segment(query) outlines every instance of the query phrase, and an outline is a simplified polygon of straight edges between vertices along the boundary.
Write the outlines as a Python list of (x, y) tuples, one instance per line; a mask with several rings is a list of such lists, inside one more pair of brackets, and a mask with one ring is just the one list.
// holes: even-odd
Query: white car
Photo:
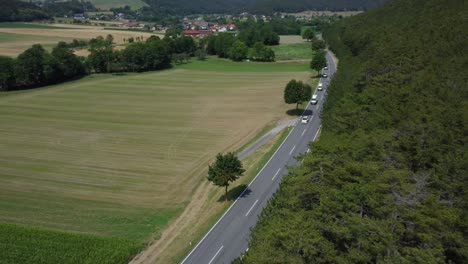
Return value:
[(325, 65), (324, 70), (328, 70), (328, 67), (326, 66)]
[(306, 124), (308, 123), (309, 119), (309, 117), (307, 116), (303, 116), (301, 120), (301, 123)]
[(322, 76), (323, 78), (327, 78), (329, 76), (325, 73), (323, 73)]
[(311, 104), (315, 105), (316, 103), (317, 105), (318, 99), (318, 95), (316, 94), (315, 93), (312, 97), (311, 102), (310, 100)]
[(323, 89), (323, 83), (320, 82), (318, 85), (317, 89), (318, 91), (322, 91)]

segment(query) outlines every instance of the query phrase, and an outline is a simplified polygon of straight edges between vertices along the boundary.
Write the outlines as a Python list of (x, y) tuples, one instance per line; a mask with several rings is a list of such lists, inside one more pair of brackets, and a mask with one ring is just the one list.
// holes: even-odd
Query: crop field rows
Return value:
[[(170, 220), (180, 214), (189, 201), (193, 192), (204, 178), (207, 165), (217, 152), (236, 149), (245, 143), (271, 121), (283, 117), (288, 107), (282, 101), (283, 86), (292, 78), (304, 79), (309, 76), (303, 65), (239, 64), (212, 59), (207, 62), (195, 62), (167, 71), (119, 76), (109, 75), (93, 75), (80, 80), (42, 89), (18, 92), (0, 98), (0, 149), (0, 184), (0, 222), (90, 234), (118, 239), (127, 239), (141, 244), (151, 235), (157, 236)], [(282, 67), (272, 72), (262, 72), (262, 65), (268, 68)], [(229, 70), (225, 71), (217, 66), (224, 63)], [(280, 72), (281, 69), (296, 69), (289, 72)]]

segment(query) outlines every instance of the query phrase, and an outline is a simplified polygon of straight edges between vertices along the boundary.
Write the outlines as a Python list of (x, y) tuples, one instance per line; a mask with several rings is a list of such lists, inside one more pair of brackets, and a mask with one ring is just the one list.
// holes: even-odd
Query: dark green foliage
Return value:
[(248, 54), (249, 59), (253, 60), (254, 61), (258, 61), (271, 62), (275, 60), (275, 55), (274, 51), (270, 48), (265, 46), (263, 43), (257, 41), (249, 51), (249, 56)]
[(79, 58), (75, 55), (74, 55), (73, 51), (69, 49), (67, 44), (64, 42), (59, 42), (57, 46), (53, 49), (51, 54), (55, 58), (59, 72), (59, 79), (62, 80), (70, 79), (75, 77), (85, 75), (85, 68)]
[(245, 43), (247, 46), (251, 47), (257, 42), (261, 42), (266, 45), (279, 45), (279, 35), (273, 30), (273, 26), (260, 20), (256, 22), (252, 19), (249, 20), (242, 22), (236, 24), (238, 32), (238, 39)]
[(306, 10), (350, 10), (365, 9), (381, 4), (385, 0), (349, 0), (345, 1), (341, 0), (294, 0), (290, 1), (276, 0), (225, 0), (221, 1), (209, 0), (194, 1), (188, 0), (145, 0), (145, 2), (162, 14), (180, 14), (178, 15), (205, 14), (236, 13), (247, 12), (262, 14), (270, 14), (274, 12), (296, 12)]
[(165, 35), (167, 37), (176, 38), (181, 35), (181, 34), (183, 30), (181, 26), (177, 25), (178, 26), (172, 26), (170, 27), (166, 30)]
[(234, 61), (240, 61), (246, 58), (247, 56), (248, 49), (246, 45), (241, 41), (240, 40), (236, 40), (233, 44), (229, 51), (229, 58)]
[(68, 16), (72, 16), (75, 14), (82, 14), (86, 12), (90, 12), (99, 10), (90, 2), (88, 1), (74, 0), (69, 1), (44, 1), (43, 5), (42, 10), (52, 16), (62, 17), (66, 15)]
[(13, 59), (8, 57), (0, 56), (0, 91), (7, 91), (14, 87), (15, 85), (14, 63)]
[(315, 36), (316, 34), (312, 28), (309, 27), (305, 29), (302, 33), (302, 39), (306, 39), (308, 41), (312, 40)]
[(322, 115), (323, 128), (319, 141), (310, 144), (310, 153), (305, 155), (302, 165), (293, 169), (283, 180), (278, 191), (264, 210), (253, 232), (248, 252), (239, 263), (468, 263), (467, 227), (468, 199), (466, 187), (468, 183), (468, 160), (466, 148), (468, 132), (466, 127), (468, 54), (466, 16), (468, 7), (462, 1), (422, 0), (395, 0), (382, 7), (364, 14), (346, 19), (324, 31), (324, 36), (339, 58), (339, 70), (332, 80)]
[(51, 19), (55, 16), (63, 17), (65, 15), (71, 16), (74, 14), (92, 11), (98, 11), (91, 2), (75, 0), (69, 1), (44, 1), (41, 6), (34, 4), (30, 1), (10, 0), (1, 0), (0, 18), (0, 22), (6, 22), (23, 21), (28, 22), (38, 20), (44, 20)]
[(173, 48), (173, 53), (185, 53), (190, 55), (194, 55), (196, 48), (196, 44), (193, 38), (188, 36), (182, 36), (174, 39)]
[(222, 58), (225, 58), (229, 57), (229, 51), (231, 48), (235, 40), (233, 34), (227, 33), (219, 33), (215, 38), (214, 48), (217, 55)]
[(129, 256), (135, 255), (142, 246), (132, 241), (123, 239), (104, 237), (100, 237), (86, 234), (76, 234), (47, 230), (36, 228), (29, 228), (6, 224), (0, 224), (0, 263), (38, 263), (36, 264), (48, 263), (129, 263)]
[(208, 175), (207, 179), (212, 182), (215, 186), (225, 187), (225, 197), (227, 200), (227, 189), (230, 183), (238, 179), (243, 174), (245, 170), (244, 170), (241, 162), (235, 154), (231, 152), (224, 155), (220, 153), (216, 156), (216, 160), (213, 164), (209, 165)]
[(132, 43), (120, 52), (121, 57), (120, 62), (124, 70), (128, 71), (139, 72), (151, 70), (155, 70), (164, 69), (170, 67), (171, 55), (168, 45), (173, 45), (175, 42), (171, 40), (171, 42), (166, 42), (162, 40), (157, 36), (153, 36), (148, 38), (145, 43), (139, 42)]
[(52, 17), (45, 12), (39, 7), (34, 4), (29, 3), (24, 1), (14, 0), (1, 0), (0, 17), (0, 22), (28, 21), (48, 19)]
[(202, 61), (206, 59), (207, 54), (205, 50), (203, 49), (197, 49), (195, 52), (195, 56), (196, 56), (198, 60), (202, 60)]
[(90, 53), (88, 57), (87, 63), (95, 72), (100, 73), (110, 72), (110, 68), (111, 64), (115, 59), (115, 54), (112, 47), (113, 41), (113, 36), (109, 35), (105, 38), (99, 36), (96, 38), (90, 40), (89, 42), (90, 50), (89, 48)]
[(317, 51), (325, 49), (326, 46), (324, 41), (320, 39), (314, 38), (312, 38), (311, 43), (312, 50)]
[(298, 105), (302, 103), (303, 102), (308, 101), (311, 97), (311, 93), (312, 91), (310, 86), (306, 84), (305, 84), (301, 81), (297, 81), (293, 79), (286, 85), (284, 92), (284, 99), (285, 103), (290, 104), (296, 104), (296, 110), (298, 109)]
[(314, 55), (310, 64), (311, 69), (312, 69), (317, 71), (318, 74), (326, 65), (327, 67), (327, 62), (326, 58), (325, 53), (324, 51), (317, 51)]
[(45, 82), (44, 65), (45, 58), (46, 56), (46, 52), (42, 46), (38, 44), (36, 44), (19, 55), (16, 61), (15, 68), (15, 73), (18, 84), (25, 86), (40, 85)]

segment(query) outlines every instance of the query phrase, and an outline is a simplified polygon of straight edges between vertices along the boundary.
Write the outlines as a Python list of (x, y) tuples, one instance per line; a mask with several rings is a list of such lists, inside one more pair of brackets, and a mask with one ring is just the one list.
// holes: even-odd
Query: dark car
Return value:
[(322, 76), (323, 78), (327, 78), (329, 76), (325, 73), (323, 73)]

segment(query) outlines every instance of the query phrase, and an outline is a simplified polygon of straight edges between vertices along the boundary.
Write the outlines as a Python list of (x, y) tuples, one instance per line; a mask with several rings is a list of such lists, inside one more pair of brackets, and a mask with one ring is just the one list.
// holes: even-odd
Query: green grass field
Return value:
[[(113, 254), (121, 259), (120, 250), (133, 255), (135, 245), (141, 245), (151, 236), (157, 236), (171, 220), (178, 216), (191, 199), (194, 190), (205, 178), (207, 165), (218, 152), (237, 149), (273, 120), (284, 116), (290, 106), (284, 105), (282, 97), (284, 85), (292, 78), (308, 79), (307, 65), (296, 63), (238, 63), (212, 58), (206, 61), (194, 61), (166, 71), (123, 75), (94, 75), (69, 83), (33, 90), (16, 92), (0, 98), (0, 150), (0, 228), (14, 234), (5, 243), (0, 240), (1, 252), (8, 252), (8, 257), (24, 262), (22, 249), (32, 247), (42, 239), (44, 245), (32, 252), (36, 258), (47, 262), (62, 263), (60, 256), (53, 256), (65, 247), (79, 246), (85, 241), (95, 247), (82, 248), (97, 256), (87, 263), (101, 263), (99, 256)], [(44, 234), (30, 242), (21, 234), (31, 232)], [(21, 228), (13, 228), (4, 224), (15, 224), (42, 229), (29, 231)], [(125, 240), (122, 245), (108, 252), (110, 244)], [(50, 240), (67, 241), (64, 245), (58, 242), (50, 244)], [(69, 234), (87, 234), (79, 239)], [(47, 230), (68, 231), (73, 233), (52, 232)], [(102, 238), (109, 239), (108, 243), (100, 242)]]
[(123, 7), (126, 5), (130, 6), (132, 10), (137, 10), (147, 5), (144, 1), (140, 0), (91, 0), (91, 4), (92, 3), (97, 7), (103, 10), (109, 10), (110, 8)]
[(307, 59), (311, 60), (313, 55), (313, 51), (312, 51), (310, 43), (293, 43), (291, 44), (283, 44), (275, 46), (271, 46), (271, 47), (275, 53), (276, 59), (277, 60), (288, 60)]
[(304, 72), (309, 70), (309, 65), (306, 63), (297, 63), (293, 62), (289, 63), (279, 63), (257, 62), (233, 62), (229, 60), (225, 59), (221, 59), (214, 57), (210, 57), (210, 59), (203, 61), (192, 59), (189, 63), (180, 65), (179, 68), (184, 69), (196, 70), (205, 71), (219, 71), (246, 72), (262, 72), (266, 73), (287, 72)]

